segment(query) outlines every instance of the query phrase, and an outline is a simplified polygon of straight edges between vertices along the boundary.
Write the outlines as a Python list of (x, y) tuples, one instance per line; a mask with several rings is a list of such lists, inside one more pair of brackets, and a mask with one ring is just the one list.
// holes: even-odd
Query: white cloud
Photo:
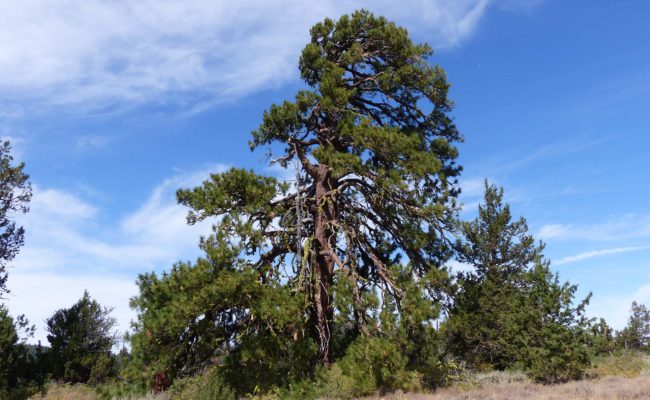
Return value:
[(473, 265), (466, 263), (460, 262), (456, 260), (452, 260), (447, 263), (447, 267), (449, 268), (451, 273), (455, 274), (463, 272), (472, 272), (476, 271), (476, 269)]
[(40, 341), (44, 344), (48, 344), (45, 320), (51, 316), (57, 310), (65, 307), (69, 307), (82, 297), (84, 290), (88, 290), (92, 297), (104, 306), (108, 306), (113, 308), (112, 316), (116, 318), (118, 323), (117, 329), (121, 332), (127, 331), (131, 320), (135, 319), (135, 313), (129, 308), (129, 299), (137, 294), (137, 287), (133, 279), (91, 275), (60, 275), (45, 273), (38, 273), (24, 272), (19, 269), (11, 272), (10, 281), (12, 293), (7, 296), (9, 310), (15, 315), (20, 314), (25, 314), (31, 322), (37, 326), (37, 330), (33, 342)]
[[(485, 187), (485, 178), (471, 178), (467, 179), (461, 179), (460, 183), (462, 190), (462, 195), (469, 197), (482, 197), (484, 193)], [(488, 184), (494, 184), (494, 181), (488, 180)]]
[(647, 250), (650, 246), (629, 246), (596, 250), (590, 251), (585, 252), (570, 256), (565, 257), (553, 263), (556, 265), (562, 265), (597, 257), (614, 254), (630, 252), (634, 251)]
[(540, 237), (541, 239), (546, 240), (557, 238), (565, 237), (570, 235), (571, 228), (569, 226), (561, 224), (548, 224), (541, 227), (536, 236)]
[(548, 224), (541, 227), (537, 234), (537, 236), (544, 240), (574, 240), (605, 241), (616, 241), (650, 237), (650, 215), (638, 214), (626, 214), (603, 223), (579, 225), (575, 224)]
[[(479, 204), (482, 202), (484, 196), (485, 184), (486, 178), (471, 178), (465, 179), (461, 178), (460, 182), (461, 192), (459, 199), (462, 207), (461, 213), (465, 214), (477, 212)], [(494, 184), (495, 182), (488, 179), (488, 184)]]
[(0, 101), (11, 105), (15, 100), (34, 100), (46, 104), (70, 104), (94, 107), (160, 101), (161, 95), (168, 101), (178, 101), (193, 108), (197, 103), (218, 101), (243, 95), (297, 78), (296, 63), (300, 51), (308, 39), (308, 29), (326, 16), (336, 17), (363, 7), (390, 18), (407, 27), (417, 37), (424, 37), (437, 48), (457, 45), (471, 35), (490, 4), (505, 4), (497, 0), (414, 0), (406, 2), (357, 0), (346, 2), (333, 1), (307, 2), (295, 0), (269, 1), (254, 0), (240, 1), (201, 0), (192, 2), (177, 0), (112, 1), (92, 0), (83, 1), (67, 0), (55, 2), (43, 0), (0, 2), (0, 76)]
[[(179, 175), (168, 179), (154, 189), (146, 203), (135, 212), (123, 220), (121, 224), (122, 231), (129, 237), (141, 237), (154, 246), (167, 245), (173, 245), (178, 239), (187, 235), (188, 227), (186, 221), (187, 209), (177, 206), (174, 195), (176, 190), (180, 188), (190, 188), (198, 185), (209, 177), (210, 173), (224, 172), (228, 167), (221, 165), (216, 165), (188, 174)], [(198, 233), (206, 231), (205, 224), (199, 224), (189, 229), (193, 231), (193, 244), (197, 243)]]
[(639, 287), (632, 293), (628, 295), (624, 295), (616, 294), (601, 296), (597, 293), (595, 293), (587, 310), (589, 316), (598, 318), (602, 317), (607, 321), (609, 325), (618, 330), (622, 329), (626, 326), (630, 313), (631, 304), (634, 301), (641, 304), (650, 305), (650, 284), (646, 284)]
[[(84, 202), (75, 196), (65, 192), (53, 189), (41, 189), (37, 185), (33, 189), (33, 198), (30, 206), (32, 213), (28, 215), (27, 219), (33, 223), (38, 222), (34, 219), (47, 215), (47, 220), (63, 218), (76, 221), (91, 218), (96, 215), (97, 209), (91, 205)], [(39, 223), (45, 221), (38, 221)]]
[(187, 209), (176, 204), (175, 193), (176, 189), (197, 186), (213, 172), (225, 171), (225, 166), (215, 165), (197, 171), (177, 174), (154, 188), (144, 205), (125, 217), (109, 223), (102, 222), (103, 210), (68, 192), (35, 186), (30, 212), (19, 221), (26, 227), (26, 242), (10, 271), (8, 286), (12, 292), (8, 298), (10, 311), (15, 314), (23, 313), (40, 327), (36, 339), (45, 340), (42, 322), (57, 309), (74, 303), (86, 289), (103, 305), (114, 307), (121, 330), (126, 330), (134, 315), (128, 306), (129, 298), (136, 293), (135, 280), (138, 274), (149, 271), (167, 269), (176, 261), (196, 258), (200, 253), (198, 246), (199, 236), (210, 233), (210, 220), (190, 227), (186, 222)]

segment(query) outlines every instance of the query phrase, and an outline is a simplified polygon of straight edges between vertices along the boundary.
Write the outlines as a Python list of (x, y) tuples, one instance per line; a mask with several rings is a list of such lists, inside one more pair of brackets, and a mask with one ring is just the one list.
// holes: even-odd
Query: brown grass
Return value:
[[(66, 385), (54, 384), (48, 386), (47, 389), (46, 394), (38, 394), (30, 398), (30, 400), (98, 400), (99, 398), (94, 389), (84, 385)], [(123, 399), (113, 399), (116, 400), (169, 400), (169, 396), (166, 394), (161, 394), (157, 395), (149, 394), (149, 395), (135, 399), (131, 398), (131, 397)]]
[(95, 392), (93, 389), (83, 385), (49, 385), (46, 394), (38, 394), (30, 398), (32, 400), (96, 400)]
[[(585, 380), (556, 385), (545, 386), (528, 382), (513, 382), (509, 383), (495, 382), (484, 384), (479, 388), (466, 390), (459, 388), (449, 388), (441, 389), (432, 394), (427, 395), (421, 394), (396, 394), (384, 397), (385, 400), (515, 400), (523, 399), (528, 400), (621, 400), (650, 399), (650, 375), (642, 375), (635, 378), (617, 377), (613, 376), (590, 380)], [(380, 397), (373, 397), (366, 400), (377, 399)]]
[[(585, 380), (556, 385), (545, 386), (522, 380), (518, 377), (511, 379), (504, 376), (493, 379), (489, 378), (483, 380), (480, 387), (472, 389), (454, 388), (441, 389), (432, 394), (393, 394), (381, 398), (385, 400), (532, 400), (633, 400), (650, 399), (650, 375), (641, 375), (634, 378), (629, 378), (621, 376), (613, 376), (589, 380)], [(93, 390), (79, 385), (71, 386), (51, 386), (45, 396), (37, 395), (31, 400), (98, 400)], [(150, 395), (139, 400), (167, 400), (165, 396), (154, 396)], [(381, 399), (376, 396), (366, 398), (366, 400)]]

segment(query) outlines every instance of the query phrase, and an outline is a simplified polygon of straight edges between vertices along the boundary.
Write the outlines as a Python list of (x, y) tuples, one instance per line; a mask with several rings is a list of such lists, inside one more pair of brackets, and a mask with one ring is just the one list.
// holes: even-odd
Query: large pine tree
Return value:
[[(239, 363), (257, 363), (266, 357), (276, 357), (272, 370), (263, 373), (287, 375), (282, 366), (296, 370), (306, 359), (308, 365), (330, 364), (356, 335), (372, 335), (382, 329), (376, 321), (379, 309), (391, 303), (398, 322), (412, 321), (411, 333), (435, 317), (435, 304), (442, 298), (448, 279), (443, 265), (452, 253), (445, 236), (454, 223), (456, 204), (457, 151), (453, 144), (461, 139), (449, 116), (448, 84), (442, 69), (429, 65), (430, 47), (412, 43), (405, 30), (364, 10), (334, 21), (327, 19), (311, 28), (311, 41), (304, 49), (298, 66), (308, 89), (299, 91), (294, 100), (271, 106), (258, 129), (252, 132), (251, 149), (268, 148), (270, 162), (297, 172), (295, 185), (239, 168), (213, 175), (198, 188), (178, 191), (179, 202), (190, 207), (189, 223), (210, 219), (214, 222), (214, 234), (201, 242), (207, 257), (196, 264), (178, 264), (169, 275), (146, 274), (140, 278), (141, 295), (132, 303), (140, 312), (134, 346), (150, 349), (139, 353), (152, 364), (152, 354), (158, 354), (159, 370), (190, 371), (218, 354), (238, 354)], [(255, 368), (241, 368), (243, 375)], [(170, 323), (170, 313), (179, 316)]]

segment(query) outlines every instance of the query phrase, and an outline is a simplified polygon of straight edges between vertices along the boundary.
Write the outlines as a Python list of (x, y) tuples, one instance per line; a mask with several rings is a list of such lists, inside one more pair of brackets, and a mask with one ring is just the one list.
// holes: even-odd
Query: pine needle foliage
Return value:
[(554, 382), (580, 378), (589, 365), (588, 334), (589, 320), (583, 315), (589, 298), (574, 304), (576, 286), (561, 282), (558, 276), (550, 271), (550, 263), (542, 258), (543, 244), (536, 244), (523, 218), (513, 221), (508, 204), (503, 203), (503, 190), (486, 182), (484, 200), (479, 206), (479, 215), (475, 220), (462, 223), (463, 240), (458, 243), (458, 259), (472, 267), (470, 271), (459, 273), (457, 277), (458, 292), (454, 295), (454, 303), (444, 327), (449, 340), (449, 351), (466, 361), (476, 369), (496, 369), (523, 368), (536, 380), (546, 382)]
[(25, 163), (14, 164), (10, 141), (0, 141), (0, 297), (8, 291), (6, 284), (8, 278), (6, 270), (7, 264), (15, 258), (24, 242), (24, 227), (16, 225), (14, 219), (16, 213), (25, 213), (29, 211), (28, 204), (31, 200), (32, 192), (29, 177), (24, 171)]
[(114, 376), (114, 359), (111, 353), (111, 349), (116, 342), (116, 334), (114, 330), (116, 319), (110, 316), (112, 309), (104, 307), (90, 297), (87, 290), (81, 299), (69, 308), (64, 308), (57, 311), (46, 321), (48, 334), (47, 338), (51, 346), (49, 354), (52, 360), (53, 378), (70, 383), (83, 383), (98, 384), (110, 377)]
[(619, 347), (626, 350), (635, 350), (646, 351), (649, 349), (650, 331), (650, 310), (643, 304), (633, 301), (631, 305), (629, 318), (627, 326), (617, 334), (616, 340)]
[(26, 344), (28, 338), (33, 337), (35, 326), (30, 324), (23, 314), (13, 318), (9, 313), (8, 309), (0, 304), (0, 400), (19, 398), (25, 398), (36, 390), (38, 386), (43, 384), (43, 378), (39, 373), (43, 359), (38, 347), (35, 352), (30, 352), (30, 346)]
[(434, 336), (431, 323), (436, 318), (450, 282), (444, 265), (453, 252), (446, 235), (454, 228), (456, 213), (457, 177), (460, 172), (455, 144), (462, 139), (448, 114), (451, 109), (444, 70), (427, 62), (432, 53), (427, 45), (413, 44), (405, 29), (367, 11), (359, 11), (335, 21), (327, 19), (311, 28), (311, 39), (300, 56), (299, 69), (307, 88), (296, 93), (295, 100), (272, 106), (264, 113), (260, 127), (251, 134), (250, 149), (267, 149), (270, 163), (291, 170), (297, 165), (297, 182), (286, 182), (238, 168), (212, 175), (199, 187), (178, 192), (179, 203), (190, 207), (189, 224), (210, 219), (214, 224), (214, 233), (200, 242), (206, 256), (195, 263), (180, 263), (165, 275), (146, 274), (139, 277), (140, 295), (131, 304), (140, 312), (133, 338), (134, 354), (151, 374), (162, 374), (172, 379), (218, 363), (240, 392), (256, 392), (313, 374), (319, 365), (327, 366), (346, 354), (349, 346), (360, 338), (381, 336), (393, 340), (400, 368), (424, 368), (421, 359), (433, 357), (434, 351), (423, 353), (412, 345), (413, 340)]

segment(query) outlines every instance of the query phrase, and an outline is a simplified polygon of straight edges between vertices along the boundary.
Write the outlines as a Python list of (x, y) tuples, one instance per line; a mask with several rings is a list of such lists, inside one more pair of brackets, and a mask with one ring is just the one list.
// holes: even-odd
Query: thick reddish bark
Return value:
[(338, 209), (335, 190), (335, 183), (327, 166), (321, 164), (317, 169), (315, 180), (315, 191), (316, 203), (313, 210), (314, 224), (314, 242), (315, 258), (313, 266), (314, 272), (312, 282), (313, 307), (312, 312), (312, 319), (319, 349), (319, 358), (321, 363), (328, 364), (332, 363), (331, 334), (331, 326), (334, 314), (332, 299), (332, 290), (335, 261), (332, 252), (335, 247), (336, 233), (334, 226), (338, 217)]

